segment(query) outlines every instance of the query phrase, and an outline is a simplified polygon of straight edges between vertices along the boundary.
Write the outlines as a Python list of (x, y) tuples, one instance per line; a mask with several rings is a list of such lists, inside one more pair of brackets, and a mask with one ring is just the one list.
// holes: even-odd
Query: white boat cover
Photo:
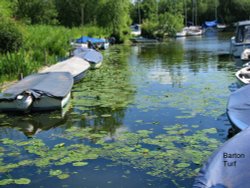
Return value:
[(227, 106), (227, 112), (229, 119), (233, 125), (234, 125), (241, 130), (243, 130), (250, 126), (250, 121), (250, 85), (246, 85), (232, 93), (230, 97), (229, 98)]
[(78, 48), (73, 51), (73, 55), (77, 57), (79, 57), (91, 63), (95, 63), (95, 64), (99, 63), (103, 61), (103, 57), (101, 53), (93, 49), (85, 48), (79, 47), (81, 48)]
[(194, 183), (193, 188), (249, 188), (250, 182), (250, 146), (249, 142), (250, 134), (250, 128), (247, 129), (239, 133), (229, 140), (216, 152), (212, 156), (207, 162), (201, 170), (196, 178)]
[(72, 57), (66, 60), (55, 64), (43, 70), (42, 72), (70, 72), (72, 75), (74, 77), (84, 72), (90, 68), (90, 64), (85, 60), (79, 57)]
[(62, 98), (64, 97), (70, 92), (73, 85), (73, 78), (71, 74), (67, 72), (55, 72), (53, 73), (40, 73), (31, 75), (26, 77), (17, 83), (13, 85), (6, 90), (2, 93), (0, 95), (0, 100), (15, 100), (18, 95), (23, 93), (26, 92), (30, 92), (34, 98), (39, 98), (43, 95), (45, 95), (58, 98)]

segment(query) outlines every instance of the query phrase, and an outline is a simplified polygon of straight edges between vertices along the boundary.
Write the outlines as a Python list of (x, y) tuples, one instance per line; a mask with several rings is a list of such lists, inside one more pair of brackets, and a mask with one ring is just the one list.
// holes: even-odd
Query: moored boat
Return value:
[(250, 164), (249, 166), (250, 160), (250, 147), (249, 142), (250, 132), (250, 128), (247, 129), (239, 133), (225, 143), (213, 154), (200, 171), (193, 184), (193, 188), (249, 188), (250, 180)]
[(242, 53), (246, 48), (250, 48), (250, 20), (245, 20), (247, 21), (241, 21), (236, 24), (236, 35), (231, 38), (230, 47), (230, 54), (234, 56), (235, 57), (240, 57)]
[(246, 66), (248, 67), (244, 67), (236, 72), (235, 75), (240, 82), (244, 84), (249, 84), (250, 82), (250, 66)]
[(233, 127), (237, 128), (235, 129), (243, 130), (250, 126), (250, 97), (249, 99), (250, 93), (250, 85), (246, 85), (237, 90), (230, 95), (227, 106), (227, 114), (230, 121)]
[(250, 48), (246, 48), (246, 50), (245, 48), (241, 54), (241, 57), (240, 57), (242, 61), (250, 61)]
[(203, 31), (201, 27), (199, 26), (190, 26), (189, 28), (188, 26), (187, 32), (187, 36), (199, 36), (203, 34)]
[(93, 49), (85, 48), (77, 48), (73, 51), (73, 55), (76, 57), (81, 58), (88, 62), (89, 62), (90, 66), (91, 69), (95, 69), (100, 67), (101, 66), (103, 61), (103, 57), (101, 53)]
[(141, 36), (139, 37), (135, 37), (131, 39), (132, 42), (137, 43), (155, 43), (160, 42), (156, 39), (154, 39), (146, 38)]
[(187, 36), (188, 28), (189, 27), (184, 27), (181, 31), (176, 33), (176, 37), (183, 37)]
[(73, 78), (71, 74), (67, 72), (58, 72), (54, 73), (40, 73), (31, 75), (26, 77), (17, 83), (13, 85), (3, 92), (0, 96), (0, 111), (31, 111), (52, 110), (60, 109), (63, 107), (69, 102), (70, 97), (71, 89), (73, 85)]
[(130, 26), (131, 31), (131, 35), (136, 36), (140, 36), (141, 34), (141, 26), (139, 24), (135, 24)]
[(72, 57), (64, 61), (60, 62), (57, 63), (41, 71), (42, 72), (70, 72), (74, 79), (74, 83), (76, 83), (80, 81), (85, 76), (86, 72), (90, 67), (90, 63), (85, 60), (79, 57), (75, 56)]
[(96, 38), (85, 36), (83, 36), (75, 40), (75, 42), (72, 42), (71, 45), (76, 48), (78, 47), (82, 47), (87, 48), (89, 47), (89, 44), (93, 45), (93, 48), (98, 49), (104, 49), (104, 50), (109, 48), (109, 41), (107, 39), (101, 38)]

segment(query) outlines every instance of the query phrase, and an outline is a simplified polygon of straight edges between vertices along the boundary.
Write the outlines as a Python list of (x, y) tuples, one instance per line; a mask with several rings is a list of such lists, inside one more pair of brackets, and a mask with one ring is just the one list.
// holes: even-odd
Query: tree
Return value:
[(15, 16), (17, 19), (24, 20), (32, 24), (56, 24), (57, 22), (57, 13), (54, 0), (16, 0), (15, 3)]
[(23, 41), (23, 37), (21, 32), (19, 28), (15, 22), (7, 18), (4, 18), (0, 16), (0, 52), (2, 53), (16, 51), (22, 46)]
[(230, 23), (242, 20), (246, 20), (249, 19), (250, 15), (250, 1), (248, 0), (219, 0), (220, 2), (219, 10), (218, 15), (224, 19), (226, 23)]
[(106, 0), (102, 2), (102, 3), (99, 10), (97, 20), (98, 25), (106, 28), (111, 31), (112, 35), (116, 37), (118, 41), (122, 41), (124, 36), (124, 35), (128, 34), (129, 30), (128, 26), (129, 26), (131, 22), (129, 14), (130, 0)]
[(95, 24), (96, 22), (98, 12), (97, 12), (99, 8), (102, 1), (92, 0), (56, 0), (56, 8), (58, 12), (58, 19), (59, 21), (62, 25), (71, 27), (76, 26), (91, 24)]

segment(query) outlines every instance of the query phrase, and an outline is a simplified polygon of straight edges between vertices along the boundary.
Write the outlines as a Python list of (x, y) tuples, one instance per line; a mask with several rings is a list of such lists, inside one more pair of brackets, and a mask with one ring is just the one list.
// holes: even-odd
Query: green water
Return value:
[(225, 113), (227, 101), (231, 92), (238, 87), (233, 73), (237, 70), (237, 63), (224, 54), (228, 52), (230, 35), (220, 34), (213, 34), (199, 37), (192, 37), (184, 39), (174, 39), (158, 44), (147, 44), (131, 46), (113, 46), (103, 53), (105, 61), (100, 69), (89, 71), (83, 81), (74, 86), (70, 105), (62, 112), (40, 113), (22, 115), (10, 114), (0, 114), (0, 185), (7, 187), (70, 187), (74, 188), (91, 187), (116, 187), (191, 187), (195, 177), (202, 165), (208, 158), (227, 138), (227, 132), (230, 126)]

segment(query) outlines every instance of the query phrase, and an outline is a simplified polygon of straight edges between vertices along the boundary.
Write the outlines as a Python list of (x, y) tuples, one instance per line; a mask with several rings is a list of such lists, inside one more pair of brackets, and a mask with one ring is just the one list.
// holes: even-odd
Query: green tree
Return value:
[(128, 26), (129, 26), (131, 22), (129, 14), (130, 1), (128, 0), (106, 0), (104, 1), (103, 1), (99, 10), (97, 20), (98, 25), (107, 28), (112, 34), (112, 35), (116, 37), (118, 41), (122, 42), (124, 40), (124, 36), (128, 34), (129, 30)]
[(230, 23), (242, 20), (246, 20), (249, 19), (250, 15), (250, 1), (248, 0), (219, 0), (220, 2), (219, 10), (218, 15), (225, 20), (226, 23)]
[(0, 0), (0, 16), (7, 17), (11, 17), (13, 13), (12, 8), (13, 10), (13, 3), (9, 0)]
[(0, 52), (2, 53), (16, 51), (22, 46), (23, 41), (23, 37), (21, 32), (17, 24), (13, 21), (7, 18), (4, 18), (0, 16)]
[(24, 20), (29, 23), (34, 24), (56, 24), (57, 22), (57, 13), (54, 0), (15, 0), (15, 16), (17, 19)]
[[(98, 0), (100, 1), (94, 0), (56, 0), (56, 6), (58, 13), (58, 19), (61, 24), (65, 26), (74, 27), (72, 26), (88, 25), (92, 25), (97, 23), (98, 16), (100, 11), (102, 10), (102, 6), (106, 5), (105, 4), (103, 0)], [(100, 16), (103, 17), (103, 15)]]

